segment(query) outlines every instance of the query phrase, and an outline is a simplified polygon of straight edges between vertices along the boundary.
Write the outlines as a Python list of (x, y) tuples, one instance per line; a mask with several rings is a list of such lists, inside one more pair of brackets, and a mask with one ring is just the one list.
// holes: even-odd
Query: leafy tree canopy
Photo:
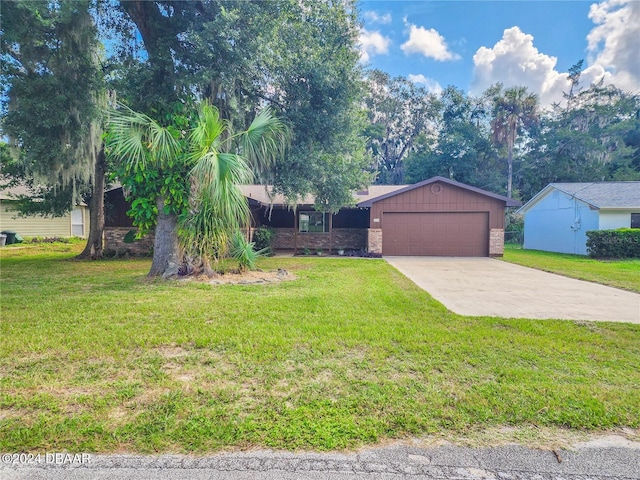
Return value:
[(3, 96), (2, 125), (3, 134), (8, 136), (16, 159), (12, 168), (13, 175), (32, 188), (32, 194), (47, 201), (29, 205), (24, 202), (25, 210), (60, 214), (73, 205), (86, 190), (91, 179), (100, 144), (100, 126), (99, 119), (101, 79), (97, 56), (98, 48), (95, 24), (89, 10), (90, 0), (52, 2), (35, 0), (27, 2), (3, 2), (2, 11), (3, 34), (1, 39)]

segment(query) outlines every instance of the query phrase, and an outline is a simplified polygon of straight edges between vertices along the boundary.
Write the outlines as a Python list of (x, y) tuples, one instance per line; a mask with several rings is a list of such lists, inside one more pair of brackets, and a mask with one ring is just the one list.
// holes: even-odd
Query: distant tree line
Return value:
[(501, 83), (491, 87), (481, 95), (473, 96), (453, 86), (447, 87), (437, 96), (401, 77), (393, 78), (380, 71), (369, 72), (367, 78), (369, 87), (366, 102), (369, 121), (367, 145), (379, 183), (413, 183), (438, 175), (525, 200), (529, 199), (549, 182), (640, 180), (640, 95), (601, 83), (585, 86), (580, 85), (581, 60), (569, 72), (570, 87), (562, 102), (547, 108), (540, 106), (536, 96), (521, 86), (506, 88)]

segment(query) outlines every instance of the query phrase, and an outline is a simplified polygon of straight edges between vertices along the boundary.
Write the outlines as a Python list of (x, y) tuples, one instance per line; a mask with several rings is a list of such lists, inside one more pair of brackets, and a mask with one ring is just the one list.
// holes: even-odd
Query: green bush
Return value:
[(272, 241), (275, 234), (274, 229), (267, 227), (260, 227), (254, 231), (253, 238), (254, 248), (259, 251), (264, 251), (264, 255), (272, 255), (273, 252), (272, 247)]
[(623, 229), (589, 231), (586, 233), (587, 237), (587, 250), (590, 256), (596, 258), (640, 258), (640, 229), (622, 228)]
[(237, 231), (231, 239), (230, 246), (230, 256), (239, 262), (239, 271), (243, 272), (249, 270), (255, 270), (257, 260), (266, 253), (264, 249), (256, 250), (254, 242), (248, 242), (242, 231)]

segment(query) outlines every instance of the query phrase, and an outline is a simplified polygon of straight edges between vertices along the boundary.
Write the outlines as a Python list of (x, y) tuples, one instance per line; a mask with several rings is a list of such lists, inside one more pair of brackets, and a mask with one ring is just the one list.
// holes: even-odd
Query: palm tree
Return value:
[(253, 182), (255, 175), (267, 170), (284, 151), (288, 142), (288, 130), (269, 108), (260, 111), (247, 130), (234, 134), (231, 123), (221, 118), (217, 108), (203, 101), (199, 106), (194, 126), (188, 131), (180, 131), (175, 128), (164, 127), (152, 118), (123, 106), (111, 113), (107, 142), (112, 158), (130, 165), (142, 164), (147, 168), (161, 172), (164, 165), (180, 163), (189, 169), (188, 182), (189, 202), (182, 214), (167, 212), (165, 198), (159, 191), (155, 199), (157, 210), (153, 260), (149, 276), (167, 275), (175, 274), (187, 255), (208, 271), (210, 259), (216, 260), (225, 253), (230, 239), (234, 233), (250, 223), (250, 210), (238, 185)]
[(503, 92), (500, 84), (494, 91), (493, 102), (493, 119), (491, 123), (494, 141), (507, 147), (508, 178), (507, 191), (508, 198), (512, 198), (513, 156), (513, 151), (516, 140), (521, 128), (526, 128), (537, 122), (538, 117), (537, 112), (538, 96), (527, 92), (527, 87), (512, 87)]

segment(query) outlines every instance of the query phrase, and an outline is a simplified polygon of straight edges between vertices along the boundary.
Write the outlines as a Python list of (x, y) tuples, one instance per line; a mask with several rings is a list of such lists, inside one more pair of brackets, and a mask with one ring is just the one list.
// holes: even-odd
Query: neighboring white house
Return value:
[(524, 216), (524, 248), (574, 254), (587, 255), (586, 232), (592, 230), (601, 230), (623, 228), (640, 228), (640, 180), (627, 182), (553, 183), (548, 185), (517, 211)]
[(17, 232), (21, 237), (68, 237), (77, 236), (86, 238), (89, 226), (89, 208), (84, 204), (78, 205), (70, 212), (60, 217), (44, 217), (39, 215), (23, 217), (19, 215), (14, 206), (17, 195), (24, 195), (29, 192), (23, 187), (19, 186), (0, 190), (0, 231), (8, 230)]

